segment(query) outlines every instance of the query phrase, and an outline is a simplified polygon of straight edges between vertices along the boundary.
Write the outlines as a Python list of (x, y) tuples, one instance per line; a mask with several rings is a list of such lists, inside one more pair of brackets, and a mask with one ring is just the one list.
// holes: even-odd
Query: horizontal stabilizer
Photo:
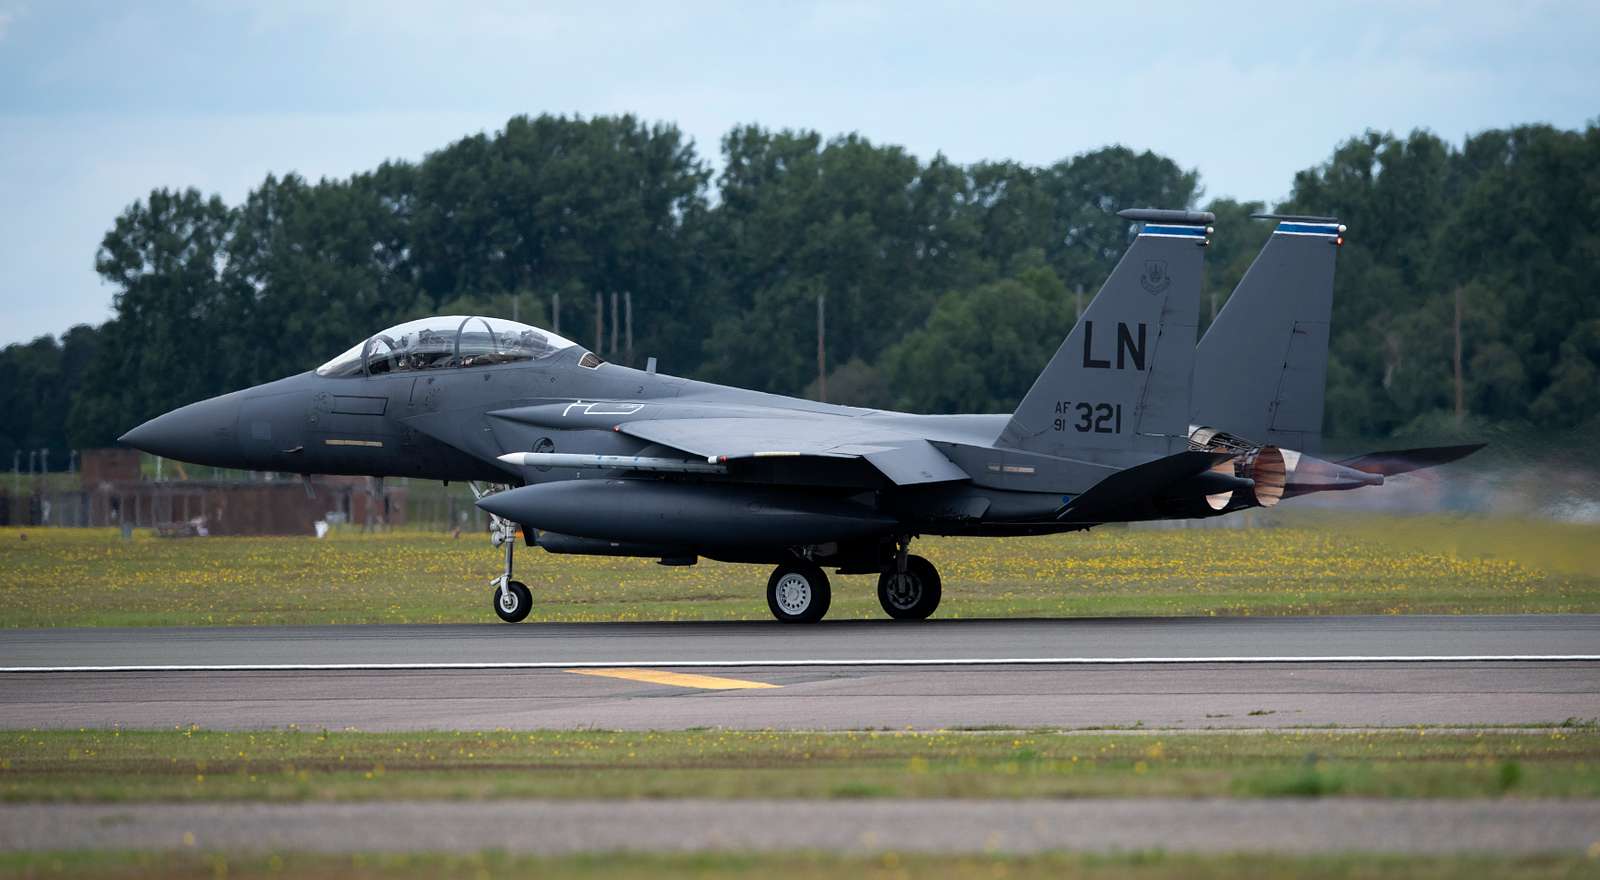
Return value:
[(1056, 515), (1059, 520), (1081, 522), (1102, 522), (1128, 518), (1130, 512), (1142, 510), (1174, 488), (1202, 474), (1221, 462), (1234, 458), (1236, 453), (1191, 450), (1160, 458), (1113, 473), (1067, 503)]
[(1393, 476), (1449, 463), (1465, 457), (1485, 447), (1487, 442), (1452, 446), (1432, 447), (1371, 453), (1338, 462), (1342, 466), (1366, 473)]

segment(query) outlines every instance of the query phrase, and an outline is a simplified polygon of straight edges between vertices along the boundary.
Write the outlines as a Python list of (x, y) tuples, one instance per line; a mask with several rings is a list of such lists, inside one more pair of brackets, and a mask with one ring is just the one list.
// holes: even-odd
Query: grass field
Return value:
[(623, 732), (593, 731), (379, 733), (282, 731), (222, 732), (185, 728), (168, 731), (0, 731), (0, 800), (12, 802), (464, 800), (507, 798), (722, 798), (1363, 797), (1451, 798), (1516, 797), (1594, 798), (1600, 795), (1600, 731), (1589, 724), (1542, 732), (1312, 731), (1217, 734), (910, 732), (787, 733), (752, 731)]
[[(1600, 611), (1600, 527), (1438, 517), (1359, 517), (1311, 513), (1274, 528), (1151, 531), (1108, 528), (1054, 537), (999, 540), (936, 538), (918, 540), (915, 549), (940, 565), (946, 587), (940, 617), (1555, 612)], [(491, 619), (488, 580), (498, 572), (498, 556), (481, 535), (335, 533), (331, 538), (157, 538), (141, 532), (125, 542), (112, 530), (0, 530), (0, 623), (9, 626), (482, 622)], [(519, 575), (534, 591), (533, 621), (765, 619), (765, 568), (704, 562), (689, 568), (660, 567), (649, 560), (554, 556), (526, 548), (519, 553)], [(871, 577), (836, 578), (831, 617), (881, 617)]]
[(53, 878), (285, 878), (468, 878), (537, 877), (543, 880), (637, 878), (785, 878), (789, 880), (837, 880), (842, 877), (895, 880), (913, 877), (935, 880), (1173, 880), (1276, 880), (1290, 877), (1311, 880), (1357, 880), (1376, 877), (1439, 878), (1506, 878), (1512, 880), (1600, 877), (1600, 859), (1591, 856), (1495, 857), (1414, 857), (1351, 855), (1327, 857), (1170, 855), (1158, 852), (1111, 855), (1051, 854), (1025, 857), (880, 854), (855, 857), (814, 854), (741, 855), (737, 854), (683, 855), (608, 854), (550, 858), (509, 856), (498, 852), (472, 855), (235, 855), (199, 852), (0, 854), (0, 877)]

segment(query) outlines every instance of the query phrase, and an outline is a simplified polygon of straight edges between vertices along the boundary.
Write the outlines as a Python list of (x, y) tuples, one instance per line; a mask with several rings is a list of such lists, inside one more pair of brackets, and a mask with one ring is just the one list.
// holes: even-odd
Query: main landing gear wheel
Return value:
[(531, 593), (527, 586), (518, 581), (509, 581), (503, 589), (497, 589), (494, 594), (494, 608), (497, 615), (504, 621), (510, 623), (518, 623), (527, 618), (531, 610)]
[(934, 565), (922, 556), (911, 555), (906, 558), (904, 571), (899, 571), (897, 566), (892, 566), (879, 575), (878, 594), (883, 610), (892, 618), (903, 620), (919, 620), (927, 618), (936, 610), (941, 598), (942, 586), (940, 577)]
[(826, 575), (820, 567), (806, 563), (786, 563), (775, 567), (767, 586), (767, 597), (770, 610), (779, 621), (787, 623), (812, 623), (821, 620), (831, 604), (831, 588)]

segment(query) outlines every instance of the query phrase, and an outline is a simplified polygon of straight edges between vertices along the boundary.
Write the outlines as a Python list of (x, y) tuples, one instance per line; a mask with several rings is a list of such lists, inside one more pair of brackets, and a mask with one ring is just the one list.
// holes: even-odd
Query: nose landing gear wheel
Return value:
[(772, 574), (767, 585), (767, 597), (770, 610), (779, 621), (787, 623), (811, 623), (821, 620), (831, 604), (831, 590), (827, 577), (820, 567), (805, 563), (779, 564)]
[(907, 557), (905, 571), (900, 573), (894, 565), (881, 573), (878, 584), (878, 593), (881, 606), (890, 617), (902, 620), (919, 620), (927, 618), (936, 610), (941, 598), (942, 586), (939, 574), (933, 564), (921, 556), (913, 555)]
[(497, 589), (493, 596), (494, 609), (499, 618), (508, 623), (517, 623), (523, 621), (531, 612), (531, 591), (520, 581), (510, 581), (504, 590)]

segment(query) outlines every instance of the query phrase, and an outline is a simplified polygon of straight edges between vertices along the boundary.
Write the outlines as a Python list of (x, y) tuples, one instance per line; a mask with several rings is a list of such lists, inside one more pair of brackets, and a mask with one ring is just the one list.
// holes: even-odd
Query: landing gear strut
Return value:
[[(525, 620), (531, 611), (531, 593), (526, 585), (513, 579), (514, 547), (519, 526), (515, 522), (491, 515), (490, 537), (492, 545), (504, 548), (504, 571), (490, 582), (495, 588), (493, 603), (495, 612), (500, 619), (509, 623), (517, 623)], [(475, 495), (480, 498), (493, 493), (497, 487), (483, 488), (473, 483), (472, 488)]]
[(494, 600), (495, 613), (505, 622), (516, 623), (526, 619), (531, 610), (531, 593), (525, 584), (513, 579), (513, 564), (517, 527), (516, 523), (496, 517), (491, 534), (492, 542), (504, 548), (504, 572), (490, 582), (496, 589)]
[(941, 599), (942, 582), (935, 566), (924, 557), (908, 554), (909, 538), (899, 542), (894, 560), (881, 572), (878, 583), (878, 594), (881, 606), (890, 617), (900, 620), (919, 620), (928, 618), (936, 609)]
[(821, 568), (807, 561), (798, 561), (778, 565), (770, 576), (767, 588), (767, 597), (770, 610), (779, 621), (787, 623), (813, 623), (822, 619), (831, 604), (831, 588), (827, 577)]

